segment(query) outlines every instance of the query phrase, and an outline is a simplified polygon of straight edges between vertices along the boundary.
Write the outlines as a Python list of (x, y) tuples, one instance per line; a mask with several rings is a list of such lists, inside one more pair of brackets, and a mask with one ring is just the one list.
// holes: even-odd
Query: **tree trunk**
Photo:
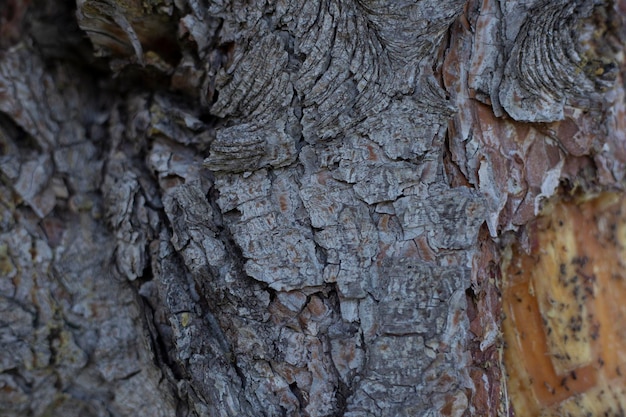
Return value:
[(0, 0), (0, 415), (13, 416), (509, 416), (501, 342), (501, 244), (521, 239), (523, 227), (537, 217), (546, 201), (566, 192), (590, 193), (622, 189), (626, 169), (625, 1), (463, 1), (284, 0), (275, 2), (223, 0), (77, 0), (77, 4), (36, 0)]

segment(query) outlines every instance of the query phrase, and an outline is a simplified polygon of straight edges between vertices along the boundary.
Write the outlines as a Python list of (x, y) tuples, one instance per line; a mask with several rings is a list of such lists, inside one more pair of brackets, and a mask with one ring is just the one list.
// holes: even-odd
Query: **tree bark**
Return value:
[(550, 199), (564, 193), (623, 189), (626, 170), (625, 1), (485, 1), (433, 0), (391, 2), (360, 0), (205, 1), (201, 0), (79, 0), (75, 3), (34, 0), (1, 0), (0, 9), (0, 414), (8, 416), (509, 416), (502, 362), (500, 281), (501, 243), (517, 239)]

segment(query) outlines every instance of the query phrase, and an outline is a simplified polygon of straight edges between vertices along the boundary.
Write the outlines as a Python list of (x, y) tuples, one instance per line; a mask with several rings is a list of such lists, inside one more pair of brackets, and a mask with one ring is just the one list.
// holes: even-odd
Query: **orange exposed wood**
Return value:
[(506, 317), (503, 324), (504, 360), (507, 373), (507, 396), (517, 416), (621, 416), (626, 407), (626, 271), (624, 263), (626, 258), (626, 197), (606, 192), (598, 197), (582, 202), (557, 202), (541, 217), (528, 226), (528, 243), (525, 251), (519, 243), (512, 246), (503, 268), (504, 281), (503, 306)]

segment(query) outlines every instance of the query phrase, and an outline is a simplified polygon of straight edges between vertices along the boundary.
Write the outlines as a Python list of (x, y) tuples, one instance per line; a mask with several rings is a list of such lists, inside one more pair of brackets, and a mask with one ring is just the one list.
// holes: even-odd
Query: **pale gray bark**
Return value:
[(537, 215), (543, 201), (562, 188), (590, 191), (623, 186), (626, 158), (626, 118), (624, 92), (624, 1), (486, 1), (433, 0), (392, 2), (359, 0), (206, 1), (202, 0), (78, 0), (76, 5), (42, 1), (0, 0), (0, 175), (0, 414), (8, 416), (457, 416), (502, 414), (499, 356), (498, 242), (505, 232), (515, 230)]

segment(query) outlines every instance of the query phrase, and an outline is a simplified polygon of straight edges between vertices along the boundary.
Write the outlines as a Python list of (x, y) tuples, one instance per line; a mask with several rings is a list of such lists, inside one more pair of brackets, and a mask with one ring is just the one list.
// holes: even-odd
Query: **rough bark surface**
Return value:
[(626, 1), (482, 1), (436, 0), (409, 1), (329, 0), (230, 1), (180, 0), (77, 0), (76, 4), (35, 0), (2, 0), (0, 8), (0, 414), (8, 416), (434, 416), (503, 415), (499, 339), (498, 240), (535, 218), (544, 200), (563, 190), (622, 189), (626, 168), (625, 31)]

